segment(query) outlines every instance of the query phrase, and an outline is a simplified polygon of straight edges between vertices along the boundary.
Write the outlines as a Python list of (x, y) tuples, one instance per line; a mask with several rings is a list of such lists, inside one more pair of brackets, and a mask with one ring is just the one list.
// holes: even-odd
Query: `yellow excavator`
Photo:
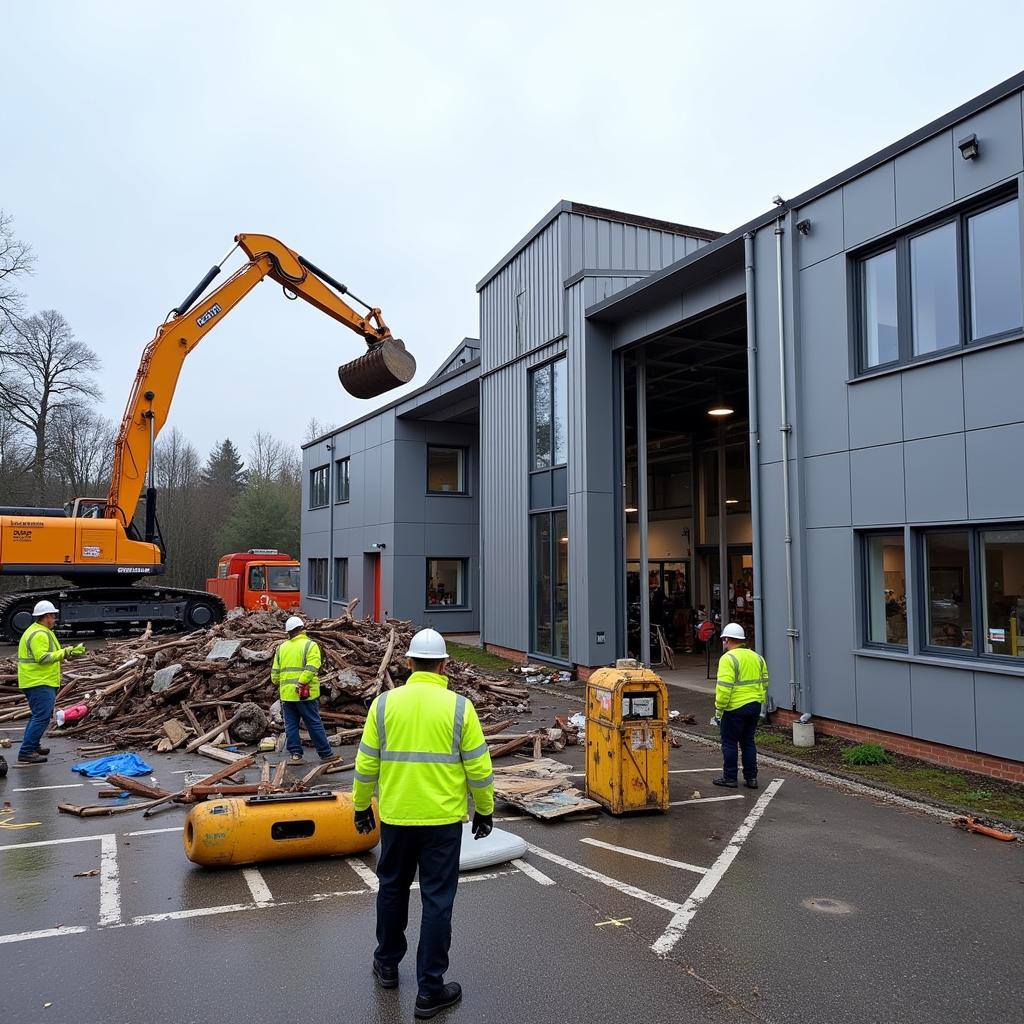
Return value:
[[(106, 498), (76, 498), (62, 508), (0, 507), (0, 575), (58, 576), (70, 585), (0, 596), (0, 634), (15, 641), (30, 623), (33, 604), (44, 599), (59, 603), (61, 626), (74, 630), (100, 629), (152, 622), (155, 627), (202, 628), (221, 620), (226, 611), (222, 600), (215, 594), (136, 582), (165, 573), (166, 550), (159, 529), (154, 467), (154, 444), (166, 421), (184, 359), (256, 285), (267, 277), (281, 285), (287, 298), (301, 298), (363, 337), (367, 350), (337, 370), (342, 386), (357, 399), (370, 399), (413, 379), (416, 362), (400, 340), (393, 337), (378, 308), (366, 304), (335, 279), (273, 237), (240, 233), (228, 253), (170, 313), (144, 351), (115, 443), (111, 484)], [(211, 293), (205, 294), (237, 247), (247, 255), (247, 262)], [(146, 502), (142, 531), (134, 521), (143, 490)], [(360, 314), (344, 299), (346, 295), (366, 312)]]

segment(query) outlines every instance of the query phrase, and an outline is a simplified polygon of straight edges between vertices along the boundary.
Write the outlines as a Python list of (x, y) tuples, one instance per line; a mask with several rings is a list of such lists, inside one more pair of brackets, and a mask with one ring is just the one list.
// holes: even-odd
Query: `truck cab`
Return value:
[(250, 549), (249, 551), (226, 554), (218, 562), (216, 578), (207, 579), (207, 590), (222, 598), (228, 609), (241, 607), (247, 610), (290, 609), (300, 607), (300, 563), (287, 554), (274, 549)]

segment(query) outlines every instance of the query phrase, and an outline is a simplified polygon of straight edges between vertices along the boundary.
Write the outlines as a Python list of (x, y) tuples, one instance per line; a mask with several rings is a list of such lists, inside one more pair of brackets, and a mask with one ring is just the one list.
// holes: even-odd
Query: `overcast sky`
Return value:
[[(32, 309), (57, 307), (102, 358), (103, 412), (119, 420), (142, 349), (164, 317), (243, 231), (273, 234), (383, 309), (384, 317), (417, 357), (420, 385), (462, 337), (478, 333), (477, 281), (554, 203), (563, 198), (725, 231), (769, 208), (772, 195), (794, 196), (1024, 68), (1024, 3), (695, 3), (451, 3), (231, 2), (117, 3), (36, 1), (4, 4), (0, 27), (4, 100), (0, 203), (39, 258), (27, 288)], [(357, 336), (266, 282), (213, 331), (187, 361), (168, 424), (180, 427), (202, 452), (226, 436), (244, 449), (257, 429), (299, 444), (309, 417), (340, 424), (371, 409), (340, 390), (335, 368), (362, 350)]]

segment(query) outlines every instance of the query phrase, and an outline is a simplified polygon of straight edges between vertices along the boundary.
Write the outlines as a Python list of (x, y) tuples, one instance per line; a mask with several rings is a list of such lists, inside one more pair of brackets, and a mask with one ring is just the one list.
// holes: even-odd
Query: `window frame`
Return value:
[[(539, 364), (529, 367), (527, 380), (528, 400), (529, 458), (530, 473), (547, 472), (568, 465), (569, 449), (568, 431), (569, 423), (568, 394), (569, 390), (568, 371), (568, 357), (566, 352), (562, 352)], [(550, 434), (551, 449), (549, 464), (541, 466), (537, 465), (536, 444), (535, 393), (534, 381), (536, 374), (544, 370), (549, 370), (551, 375), (550, 398), (551, 429)], [(565, 361), (566, 410), (565, 424), (566, 434), (565, 443), (566, 457), (564, 462), (555, 462), (555, 432), (556, 412), (555, 389), (555, 365), (560, 361)]]
[[(322, 557), (318, 558), (308, 557), (307, 562), (306, 589), (306, 596), (312, 599), (327, 600), (328, 586), (328, 559)], [(314, 568), (315, 563), (323, 563), (323, 589), (321, 593), (313, 590), (314, 580), (317, 574)]]
[[(469, 558), (465, 556), (435, 556), (426, 556), (424, 566), (424, 612), (431, 614), (438, 612), (463, 612), (472, 610), (472, 603), (470, 599), (470, 589)], [(454, 562), (460, 564), (461, 588), (463, 592), (463, 602), (458, 604), (429, 604), (430, 577), (430, 563), (439, 561)]]
[[(309, 510), (312, 510), (329, 507), (330, 502), (331, 470), (330, 462), (319, 466), (313, 467), (309, 470)], [(324, 500), (319, 503), (314, 503), (320, 488), (316, 486), (314, 482), (316, 474), (326, 472), (326, 488), (323, 493)]]
[[(334, 475), (334, 504), (344, 504), (350, 502), (351, 488), (351, 460), (350, 456), (345, 456), (335, 460), (333, 469)], [(344, 497), (340, 496), (341, 492), (339, 474), (343, 464), (345, 467), (345, 480)]]
[[(860, 550), (859, 564), (860, 578), (861, 645), (866, 649), (890, 651), (911, 654), (910, 622), (912, 614), (912, 608), (914, 577), (907, 546), (905, 532), (902, 527), (858, 531)], [(871, 611), (870, 588), (871, 581), (870, 544), (874, 537), (900, 537), (904, 556), (904, 589), (908, 607), (907, 614), (908, 636), (905, 643), (872, 640), (870, 636), (871, 626)]]
[[(457, 497), (466, 497), (470, 495), (469, 484), (469, 449), (465, 446), (451, 444), (427, 443), (426, 478), (426, 494), (430, 496)], [(461, 485), (459, 489), (451, 491), (436, 490), (430, 489), (430, 455), (432, 450), (454, 451), (459, 453)]]
[[(849, 294), (853, 295), (852, 337), (854, 378), (858, 378), (951, 356), (974, 348), (1016, 338), (1024, 338), (1024, 282), (1021, 287), (1021, 323), (1016, 327), (991, 335), (971, 339), (969, 218), (1005, 204), (1017, 202), (1019, 238), (1024, 249), (1024, 200), (1015, 180), (1009, 186), (1005, 183), (951, 210), (947, 209), (849, 252)], [(912, 272), (910, 251), (911, 241), (950, 223), (955, 224), (957, 316), (958, 344), (919, 354), (913, 352), (913, 311)], [(867, 365), (866, 293), (864, 268), (866, 261), (895, 249), (898, 358), (882, 363)]]
[[(344, 557), (334, 556), (333, 576), (330, 582), (330, 587), (332, 594), (332, 601), (337, 602), (346, 602), (348, 599), (348, 558)], [(344, 587), (339, 587), (339, 576), (343, 579)], [(342, 570), (339, 575), (339, 568)]]

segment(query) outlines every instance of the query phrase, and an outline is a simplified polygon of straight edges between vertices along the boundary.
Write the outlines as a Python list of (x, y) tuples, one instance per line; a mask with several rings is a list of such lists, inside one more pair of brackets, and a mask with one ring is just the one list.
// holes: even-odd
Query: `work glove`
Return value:
[(721, 719), (716, 713), (711, 719), (709, 723), (712, 727), (718, 728), (721, 724)]
[(359, 834), (368, 834), (372, 832), (376, 826), (376, 822), (372, 806), (362, 810), (355, 810), (354, 815), (354, 820), (356, 829)]
[(493, 829), (493, 815), (475, 812), (472, 825), (472, 833), (475, 840), (483, 839), (490, 835)]
[(84, 643), (79, 643), (70, 648), (70, 654), (73, 656), (80, 656), (88, 653)]

